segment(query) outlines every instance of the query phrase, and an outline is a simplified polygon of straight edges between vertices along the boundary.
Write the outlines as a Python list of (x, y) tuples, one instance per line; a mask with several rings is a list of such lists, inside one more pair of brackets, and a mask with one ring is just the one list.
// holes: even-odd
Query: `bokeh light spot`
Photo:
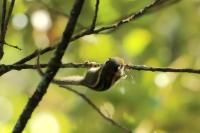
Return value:
[(155, 83), (158, 87), (163, 88), (167, 86), (168, 84), (169, 86), (170, 81), (169, 76), (167, 74), (161, 73), (159, 74), (157, 74), (155, 78)]
[(126, 93), (126, 89), (123, 87), (122, 86), (119, 90), (122, 95), (124, 95)]
[(18, 13), (20, 14), (16, 14), (13, 18), (12, 21), (12, 25), (15, 29), (19, 30), (23, 29), (27, 26), (28, 22), (28, 19), (26, 15), (21, 13)]
[(113, 105), (111, 104), (112, 103), (106, 102), (101, 106), (100, 105), (100, 109), (103, 114), (110, 118), (112, 118), (113, 114), (115, 113), (115, 109)]
[(34, 117), (33, 118), (31, 121), (30, 125), (30, 129), (31, 133), (60, 133), (60, 128), (57, 120), (54, 115), (48, 112), (41, 112), (43, 113), (39, 113)]
[(123, 47), (128, 55), (132, 56), (136, 56), (140, 54), (141, 54), (151, 41), (152, 40), (150, 32), (144, 29), (135, 29), (132, 31), (124, 38), (123, 43)]
[(33, 26), (36, 30), (45, 32), (46, 31), (50, 29), (52, 25), (52, 23), (49, 13), (45, 10), (38, 10), (34, 12), (31, 17), (31, 22)]
[(1, 97), (0, 95), (0, 122), (3, 123), (4, 123), (11, 119), (11, 118), (13, 114), (13, 109), (12, 105), (10, 101), (4, 97)]
[(86, 60), (90, 60), (94, 61), (103, 62), (109, 58), (110, 57), (115, 56), (116, 51), (115, 48), (114, 42), (112, 38), (113, 37), (102, 35), (98, 35), (100, 36), (93, 36), (85, 38), (85, 37), (82, 39), (79, 51), (79, 55), (81, 59)]
[(35, 31), (34, 33), (33, 31), (33, 36), (35, 43), (35, 45), (39, 48), (44, 48), (49, 46), (50, 42), (48, 37), (46, 33), (42, 32), (39, 32)]

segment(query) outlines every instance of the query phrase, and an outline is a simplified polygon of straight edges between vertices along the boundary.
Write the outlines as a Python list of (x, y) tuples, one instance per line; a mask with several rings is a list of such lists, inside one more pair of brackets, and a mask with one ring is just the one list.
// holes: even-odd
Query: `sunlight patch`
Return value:
[(155, 83), (158, 87), (163, 88), (168, 86), (170, 82), (169, 76), (168, 75), (164, 73), (159, 73), (161, 74), (157, 74), (155, 78)]
[(39, 11), (35, 11), (32, 15), (31, 18), (31, 22), (33, 26), (36, 30), (45, 32), (46, 31), (50, 29), (52, 25), (51, 19), (49, 13), (45, 10), (37, 10)]
[(152, 38), (150, 32), (144, 29), (136, 29), (134, 30), (129, 33), (125, 37), (123, 41), (123, 47), (127, 54), (131, 56), (136, 56), (142, 53), (145, 49), (151, 42)]
[(36, 116), (35, 115), (31, 121), (30, 125), (30, 129), (31, 133), (60, 133), (60, 129), (59, 124), (57, 120), (53, 114), (46, 112), (41, 112), (43, 113), (38, 113)]

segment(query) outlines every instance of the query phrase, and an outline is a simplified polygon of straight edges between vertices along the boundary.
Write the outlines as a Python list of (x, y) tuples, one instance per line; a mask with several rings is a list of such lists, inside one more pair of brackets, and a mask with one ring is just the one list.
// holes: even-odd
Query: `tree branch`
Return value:
[(60, 66), (62, 57), (63, 57), (64, 53), (68, 46), (72, 35), (76, 25), (77, 20), (81, 11), (82, 7), (84, 3), (84, 0), (76, 0), (74, 3), (70, 16), (69, 21), (65, 29), (62, 39), (57, 48), (55, 52), (54, 56), (50, 61), (46, 72), (42, 80), (39, 84), (36, 90), (29, 100), (22, 113), (17, 121), (17, 122), (12, 132), (15, 133), (21, 133), (25, 127), (33, 112), (39, 103), (42, 99), (47, 90), (48, 87), (51, 81), (54, 77), (58, 70)]
[[(155, 67), (143, 65), (127, 65), (126, 64), (125, 69), (141, 71), (145, 71), (158, 72), (166, 72), (183, 73), (187, 73), (200, 74), (200, 69), (184, 68), (178, 68), (162, 67)], [(18, 70), (18, 71), (26, 69), (37, 69), (37, 65), (23, 64), (18, 64), (14, 65), (0, 65), (0, 72), (5, 71)], [(96, 64), (82, 63), (67, 63), (65, 64), (61, 64), (60, 68), (85, 68), (98, 67), (102, 65), (103, 64)], [(48, 67), (48, 64), (40, 64), (41, 69), (42, 68), (44, 68)]]
[(200, 74), (200, 69), (184, 68), (178, 68), (162, 67), (154, 67), (142, 65), (126, 65), (126, 69), (130, 69), (140, 71), (144, 71), (159, 72), (168, 72), (183, 73), (187, 73)]
[(42, 50), (37, 50), (36, 50), (32, 53), (24, 58), (14, 63), (15, 65), (18, 64), (22, 64), (27, 62), (34, 58), (34, 57), (38, 56), (38, 51), (39, 51), (39, 54), (42, 55), (46, 53), (55, 49), (57, 47), (55, 46), (51, 47), (48, 47)]
[[(88, 30), (85, 30), (73, 36), (71, 40), (73, 41), (87, 35), (96, 34), (110, 30), (115, 30), (122, 26), (123, 25), (127, 23), (137, 19), (147, 14), (152, 12), (152, 10), (153, 8), (155, 12), (156, 11), (155, 7), (159, 7), (157, 6), (162, 5), (169, 1), (178, 1), (176, 0), (155, 0), (154, 2), (146, 6), (140, 10), (136, 12), (132, 13), (129, 15), (125, 17), (124, 16), (117, 21), (112, 24), (110, 24), (110, 25), (97, 28), (92, 31), (88, 32)], [(161, 8), (156, 8), (159, 9)], [(179, 1), (181, 0), (177, 0)]]
[(70, 91), (79, 96), (93, 108), (99, 115), (107, 121), (111, 123), (113, 125), (117, 127), (123, 131), (124, 132), (129, 133), (133, 132), (129, 129), (128, 129), (119, 123), (109, 117), (108, 117), (102, 113), (100, 109), (91, 101), (93, 100), (91, 100), (85, 95), (84, 94), (77, 91), (67, 86), (60, 85), (60, 87), (64, 88), (69, 91)]

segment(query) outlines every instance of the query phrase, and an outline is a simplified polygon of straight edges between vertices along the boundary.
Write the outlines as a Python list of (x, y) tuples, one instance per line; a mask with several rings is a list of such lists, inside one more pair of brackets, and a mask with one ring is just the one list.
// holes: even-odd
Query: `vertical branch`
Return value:
[(3, 36), (4, 40), (7, 32), (7, 28), (10, 18), (12, 14), (13, 8), (14, 8), (15, 0), (11, 0), (10, 6), (9, 7), (7, 16), (5, 20), (4, 30), (3, 28), (4, 31), (3, 32), (4, 38)]
[(12, 0), (9, 7), (7, 17), (6, 16), (6, 12), (7, 0), (3, 0), (3, 4), (2, 15), (2, 20), (1, 29), (0, 44), (0, 60), (3, 56), (4, 54), (3, 47), (4, 43), (5, 45), (5, 37), (7, 32), (7, 28), (9, 21), (10, 17), (11, 17), (15, 2), (15, 0)]
[(3, 0), (2, 9), (2, 17), (1, 22), (2, 20), (1, 24), (1, 28), (0, 32), (1, 30), (0, 34), (1, 32), (0, 37), (0, 60), (2, 58), (4, 53), (3, 49), (4, 39), (4, 30), (5, 24), (6, 14), (7, 0)]
[(96, 0), (95, 9), (95, 13), (93, 18), (92, 23), (90, 27), (90, 30), (94, 30), (94, 29), (96, 25), (97, 18), (98, 14), (99, 6), (100, 1), (98, 0)]
[(2, 36), (3, 34), (5, 22), (6, 15), (6, 11), (7, 1), (5, 0), (3, 0), (2, 9), (2, 13), (1, 26), (1, 30), (0, 41), (3, 42), (2, 38), (4, 38)]
[(12, 132), (15, 133), (21, 133), (25, 127), (33, 112), (40, 102), (45, 94), (49, 85), (51, 81), (54, 77), (58, 70), (61, 64), (61, 60), (64, 54), (64, 53), (68, 46), (72, 35), (76, 25), (78, 17), (81, 11), (82, 7), (84, 3), (84, 0), (76, 0), (74, 3), (73, 8), (72, 8), (69, 20), (64, 32), (63, 35), (62, 39), (57, 48), (55, 52), (54, 56), (50, 61), (46, 72), (42, 80), (37, 87), (36, 91), (34, 93), (29, 100), (22, 113), (17, 121), (17, 122)]

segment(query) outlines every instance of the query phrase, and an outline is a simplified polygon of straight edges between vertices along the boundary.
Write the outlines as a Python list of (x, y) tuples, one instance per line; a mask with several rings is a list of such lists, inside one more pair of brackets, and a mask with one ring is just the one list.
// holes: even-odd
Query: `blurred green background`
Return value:
[[(106, 34), (90, 35), (73, 42), (69, 46), (63, 59), (63, 63), (73, 62), (95, 61), (101, 63), (110, 57), (117, 56), (124, 58), (127, 63), (148, 65), (153, 66), (183, 68), (187, 67), (192, 68), (199, 68), (200, 64), (200, 0), (182, 0), (182, 2), (164, 9), (155, 12), (123, 26), (116, 31)], [(129, 128), (135, 133), (200, 133), (200, 76), (195, 74), (177, 73), (164, 73), (139, 71), (127, 71), (128, 79), (121, 80), (108, 91), (100, 93), (92, 91), (84, 87), (72, 87), (82, 92), (92, 99), (105, 114)], [(8, 30), (6, 39), (8, 43), (16, 45), (24, 50), (21, 51), (5, 46), (5, 54), (1, 64), (10, 64), (26, 56), (36, 49), (43, 48), (54, 44), (61, 36), (68, 19), (62, 15), (57, 13), (57, 11), (69, 14), (72, 4), (75, 0), (17, 0), (15, 6)], [(55, 85), (51, 85), (42, 101), (35, 111), (24, 132), (27, 133), (120, 133), (121, 131), (106, 121), (89, 106), (79, 97)], [(0, 79), (0, 133), (7, 133), (11, 132), (12, 128), (23, 109), (28, 99), (34, 91), (41, 78), (36, 71), (30, 70), (24, 70), (20, 71), (12, 71), (4, 75)], [(100, 0), (100, 7), (97, 25), (105, 25), (117, 20), (121, 17), (138, 10), (153, 1), (151, 0)], [(76, 30), (77, 33), (81, 29), (90, 25), (94, 10), (95, 0), (87, 0), (85, 4), (79, 20), (79, 25)], [(62, 76), (78, 74), (83, 74), (86, 69), (62, 69), (56, 76)], [(41, 63), (47, 63), (53, 52), (41, 56)], [(36, 64), (35, 59), (28, 63)]]

